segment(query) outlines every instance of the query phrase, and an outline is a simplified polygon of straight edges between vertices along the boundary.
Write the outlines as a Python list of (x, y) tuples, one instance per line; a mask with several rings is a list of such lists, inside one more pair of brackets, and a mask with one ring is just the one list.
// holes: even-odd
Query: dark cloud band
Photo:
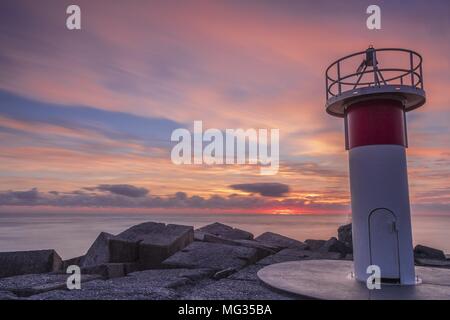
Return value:
[(230, 185), (231, 189), (252, 193), (256, 193), (262, 196), (271, 197), (281, 197), (286, 195), (289, 191), (289, 186), (285, 184), (279, 183), (251, 183), (247, 184), (238, 184)]
[[(36, 188), (26, 191), (6, 191), (0, 192), (0, 206), (53, 206), (57, 207), (126, 208), (169, 208), (182, 209), (186, 208), (199, 209), (225, 209), (252, 210), (277, 208), (284, 207), (317, 210), (337, 210), (344, 211), (348, 209), (348, 205), (336, 204), (322, 204), (295, 198), (288, 198), (280, 200), (268, 197), (232, 195), (226, 197), (215, 195), (206, 198), (197, 195), (189, 196), (183, 192), (179, 192), (164, 197), (151, 195), (148, 190), (129, 185), (101, 185), (99, 186), (85, 188), (71, 192), (52, 191), (48, 192), (39, 192)], [(270, 189), (258, 190), (265, 194), (285, 194), (287, 185), (276, 190)]]

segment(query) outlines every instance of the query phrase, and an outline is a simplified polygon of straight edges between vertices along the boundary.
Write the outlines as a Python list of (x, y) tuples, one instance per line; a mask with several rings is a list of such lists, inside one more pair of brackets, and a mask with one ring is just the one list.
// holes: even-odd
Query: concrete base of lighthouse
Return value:
[(417, 285), (402, 285), (382, 284), (380, 289), (369, 290), (364, 282), (357, 281), (352, 277), (353, 269), (353, 262), (336, 260), (305, 260), (280, 263), (267, 266), (258, 272), (258, 278), (269, 287), (304, 298), (328, 300), (450, 300), (450, 269), (445, 269), (422, 267), (415, 267), (416, 275), (421, 279), (421, 283)]

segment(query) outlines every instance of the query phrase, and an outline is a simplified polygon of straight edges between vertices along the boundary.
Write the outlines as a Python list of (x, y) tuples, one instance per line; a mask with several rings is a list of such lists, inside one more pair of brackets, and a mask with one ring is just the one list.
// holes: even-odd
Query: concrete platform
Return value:
[(279, 263), (270, 265), (259, 270), (257, 274), (260, 280), (274, 289), (312, 299), (333, 300), (444, 300), (450, 300), (450, 269), (444, 269), (424, 267), (416, 267), (416, 273), (423, 283), (413, 286), (402, 286), (386, 284), (382, 284), (379, 290), (369, 290), (364, 283), (357, 281), (350, 276), (353, 269), (353, 261), (325, 260), (306, 260)]

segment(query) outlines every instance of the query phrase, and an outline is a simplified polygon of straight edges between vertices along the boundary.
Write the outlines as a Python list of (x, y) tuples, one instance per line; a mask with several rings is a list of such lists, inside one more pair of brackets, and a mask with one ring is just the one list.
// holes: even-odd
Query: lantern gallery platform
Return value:
[(416, 267), (415, 271), (422, 283), (415, 285), (403, 285), (381, 284), (381, 289), (375, 289), (369, 290), (364, 282), (358, 281), (351, 277), (353, 270), (353, 262), (349, 261), (329, 260), (305, 260), (280, 263), (266, 266), (257, 273), (259, 279), (272, 288), (300, 296), (314, 299), (329, 300), (430, 300), (447, 300), (450, 296), (450, 269), (444, 269), (425, 267)]

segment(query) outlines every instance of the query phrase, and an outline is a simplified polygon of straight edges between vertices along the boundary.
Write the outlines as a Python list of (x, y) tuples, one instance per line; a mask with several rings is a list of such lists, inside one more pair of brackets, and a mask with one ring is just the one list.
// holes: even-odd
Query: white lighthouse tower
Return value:
[[(407, 171), (406, 150), (407, 146), (406, 113), (425, 104), (426, 99), (423, 87), (422, 56), (407, 49), (375, 49), (370, 46), (367, 50), (349, 55), (334, 62), (326, 69), (326, 109), (329, 114), (344, 119), (346, 147), (349, 154), (353, 242), (353, 261), (318, 259), (280, 262), (266, 266), (257, 272), (258, 278), (267, 285), (281, 291), (317, 299), (371, 300), (386, 299), (447, 299), (450, 295), (450, 285), (441, 279), (450, 278), (450, 270), (425, 267), (417, 268), (418, 276), (427, 279), (427, 285), (420, 287), (415, 275)], [(400, 284), (396, 286), (389, 285), (372, 286), (370, 282), (377, 273), (372, 273), (375, 265), (379, 267), (382, 284)]]
[(415, 277), (407, 170), (406, 149), (408, 145), (405, 113), (423, 105), (426, 100), (423, 87), (422, 66), (422, 56), (410, 50), (393, 48), (383, 49), (376, 49), (369, 47), (366, 51), (360, 52), (341, 58), (330, 65), (326, 71), (326, 92), (327, 98), (326, 109), (329, 114), (344, 119), (346, 148), (349, 152), (349, 164), (351, 196), (354, 261), (355, 275), (358, 280), (364, 281), (368, 278), (367, 267), (371, 265), (379, 265), (383, 282), (403, 284), (415, 284)]

